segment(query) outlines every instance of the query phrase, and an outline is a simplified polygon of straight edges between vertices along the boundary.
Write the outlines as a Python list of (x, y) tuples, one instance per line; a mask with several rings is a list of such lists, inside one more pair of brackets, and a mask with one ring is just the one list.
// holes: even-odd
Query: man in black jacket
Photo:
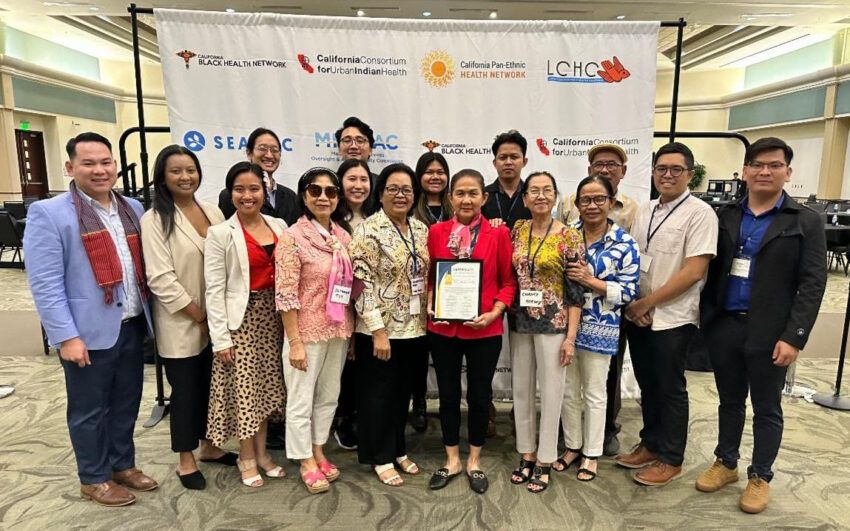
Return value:
[(704, 492), (713, 492), (738, 479), (737, 464), (745, 417), (745, 403), (749, 391), (753, 409), (753, 456), (747, 471), (749, 482), (740, 499), (739, 507), (747, 513), (760, 513), (769, 502), (769, 483), (773, 475), (772, 466), (779, 450), (783, 429), (781, 398), (787, 367), (805, 346), (816, 319), (826, 283), (826, 248), (823, 222), (818, 214), (796, 202), (783, 191), (783, 185), (791, 179), (793, 150), (779, 138), (762, 138), (747, 148), (742, 172), (747, 186), (747, 195), (738, 203), (719, 210), (718, 256), (710, 263), (707, 282), (701, 300), (703, 329), (708, 342), (719, 398), (719, 429), (715, 463), (698, 477), (695, 488)]

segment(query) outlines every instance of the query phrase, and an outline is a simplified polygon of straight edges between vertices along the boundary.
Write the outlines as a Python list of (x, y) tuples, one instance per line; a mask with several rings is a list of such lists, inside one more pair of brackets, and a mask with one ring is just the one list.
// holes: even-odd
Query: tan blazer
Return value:
[[(210, 228), (207, 237), (204, 265), (208, 322), (214, 353), (233, 346), (230, 331), (238, 329), (241, 325), (247, 306), (250, 293), (250, 278), (247, 245), (237, 213), (221, 224)], [(263, 215), (270, 228), (280, 237), (287, 226), (283, 220)]]
[[(153, 210), (147, 211), (141, 218), (141, 234), (147, 279), (152, 295), (153, 322), (159, 354), (165, 358), (185, 358), (197, 355), (209, 344), (209, 335), (206, 329), (180, 310), (192, 302), (205, 309), (204, 253), (205, 241), (178, 208), (175, 213), (175, 226), (171, 235), (166, 239), (159, 214)], [(199, 200), (198, 203), (212, 225), (223, 222), (224, 218), (217, 206)]]

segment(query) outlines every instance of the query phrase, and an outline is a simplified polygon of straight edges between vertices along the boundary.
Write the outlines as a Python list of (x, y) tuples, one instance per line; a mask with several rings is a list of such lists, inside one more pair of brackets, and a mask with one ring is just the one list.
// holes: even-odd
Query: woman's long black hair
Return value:
[(198, 173), (199, 186), (202, 179), (202, 170), (198, 159), (195, 153), (183, 146), (172, 144), (162, 149), (158, 155), (154, 164), (153, 179), (154, 192), (153, 209), (160, 217), (166, 240), (174, 231), (176, 208), (173, 197), (165, 182), (167, 160), (173, 155), (188, 155), (193, 161)]

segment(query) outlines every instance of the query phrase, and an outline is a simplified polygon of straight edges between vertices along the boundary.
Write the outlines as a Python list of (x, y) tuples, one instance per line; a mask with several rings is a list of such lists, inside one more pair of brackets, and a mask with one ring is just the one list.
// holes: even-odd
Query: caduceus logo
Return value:
[(188, 50), (183, 50), (174, 54), (183, 59), (185, 64), (185, 67), (188, 71), (189, 67), (189, 60), (198, 55), (193, 52)]
[(441, 145), (437, 142), (433, 140), (430, 139), (420, 144), (424, 147), (430, 152), (433, 152), (434, 149), (440, 146)]

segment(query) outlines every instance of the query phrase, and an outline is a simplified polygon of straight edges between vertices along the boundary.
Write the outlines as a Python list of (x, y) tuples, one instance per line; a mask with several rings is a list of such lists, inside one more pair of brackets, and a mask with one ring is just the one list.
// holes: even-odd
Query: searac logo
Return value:
[(315, 73), (315, 69), (311, 66), (309, 57), (303, 54), (297, 54), (297, 58), (299, 63), (303, 70), (311, 74)]
[[(383, 134), (376, 133), (373, 150), (395, 151), (399, 148), (398, 143), (398, 135), (393, 133), (387, 134)], [(314, 132), (315, 147), (321, 147), (338, 149), (338, 145), (336, 141), (334, 133), (328, 132)]]
[(197, 56), (194, 52), (184, 49), (184, 50), (177, 52), (175, 55), (182, 58), (185, 64), (185, 67), (188, 71), (190, 64), (190, 59)]
[(206, 141), (204, 135), (198, 131), (190, 130), (185, 133), (183, 138), (183, 142), (185, 146), (190, 150), (194, 152), (198, 152), (203, 150), (206, 144)]
[(427, 54), (421, 61), (421, 73), (426, 82), (432, 86), (438, 88), (446, 87), (454, 79), (455, 71), (455, 66), (453, 58), (444, 50), (434, 50)]
[(612, 60), (604, 60), (599, 63), (595, 61), (584, 62), (580, 61), (556, 60), (547, 60), (547, 81), (561, 83), (619, 83), (630, 76), (630, 73), (615, 55)]
[(547, 142), (542, 138), (537, 138), (536, 140), (536, 144), (539, 150), (543, 155), (547, 157), (551, 155), (551, 152), (547, 145)]

